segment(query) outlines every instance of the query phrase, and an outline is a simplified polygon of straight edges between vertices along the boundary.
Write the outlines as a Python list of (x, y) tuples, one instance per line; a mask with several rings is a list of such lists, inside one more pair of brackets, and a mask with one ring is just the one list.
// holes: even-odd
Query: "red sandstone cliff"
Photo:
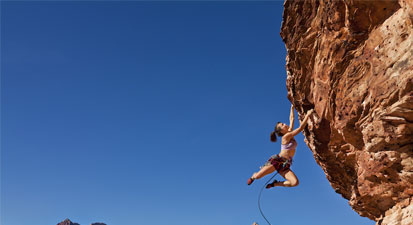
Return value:
[(286, 0), (281, 35), (286, 45), (287, 51), (286, 63), (288, 96), (302, 117), (308, 109), (315, 108), (316, 113), (304, 132), (307, 143), (314, 155), (315, 160), (323, 169), (332, 187), (345, 198), (356, 212), (383, 225), (413, 225), (413, 0), (384, 1), (326, 0), (321, 1), (309, 0), (292, 1)]

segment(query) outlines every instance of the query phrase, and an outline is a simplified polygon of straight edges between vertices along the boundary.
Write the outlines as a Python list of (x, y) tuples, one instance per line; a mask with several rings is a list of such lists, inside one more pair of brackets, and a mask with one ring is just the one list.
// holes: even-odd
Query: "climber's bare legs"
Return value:
[(298, 179), (294, 172), (291, 170), (286, 170), (288, 171), (281, 172), (280, 175), (284, 177), (286, 180), (282, 182), (280, 182), (274, 183), (274, 186), (294, 187), (298, 185), (299, 183)]
[(252, 178), (255, 179), (259, 179), (265, 176), (266, 175), (273, 173), (275, 170), (274, 166), (272, 165), (265, 165), (267, 166), (264, 166), (260, 169), (261, 170), (257, 172), (252, 175)]

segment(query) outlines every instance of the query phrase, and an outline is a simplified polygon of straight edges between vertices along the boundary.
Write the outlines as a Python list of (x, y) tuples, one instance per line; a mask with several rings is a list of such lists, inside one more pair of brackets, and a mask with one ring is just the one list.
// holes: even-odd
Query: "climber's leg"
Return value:
[(275, 170), (274, 166), (270, 164), (271, 165), (266, 165), (261, 168), (259, 172), (254, 173), (252, 176), (252, 178), (256, 179), (260, 179), (260, 178), (264, 177), (264, 176), (274, 172)]
[(273, 185), (276, 186), (293, 187), (294, 187), (298, 185), (299, 183), (298, 179), (294, 172), (292, 170), (288, 169), (288, 170), (280, 172), (280, 175), (284, 177), (286, 179), (284, 182), (280, 182)]
[(266, 175), (267, 175), (275, 171), (275, 169), (273, 165), (269, 164), (270, 165), (265, 165), (262, 167), (261, 167), (260, 171), (259, 171), (255, 173), (248, 179), (247, 183), (248, 185), (252, 184), (252, 183), (255, 179), (259, 179)]

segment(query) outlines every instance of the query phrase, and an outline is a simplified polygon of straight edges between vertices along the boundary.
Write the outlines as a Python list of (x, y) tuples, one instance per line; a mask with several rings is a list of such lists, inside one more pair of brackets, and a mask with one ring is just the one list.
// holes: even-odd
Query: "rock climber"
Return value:
[(270, 135), (270, 139), (273, 143), (277, 141), (277, 136), (281, 136), (281, 149), (280, 153), (275, 155), (271, 156), (265, 164), (261, 166), (259, 171), (255, 173), (248, 179), (247, 183), (248, 185), (252, 184), (255, 179), (259, 179), (263, 177), (276, 171), (283, 177), (287, 180), (284, 181), (279, 181), (275, 180), (271, 183), (266, 186), (267, 189), (278, 186), (291, 187), (297, 186), (299, 182), (296, 175), (290, 168), (292, 161), (293, 157), (295, 154), (297, 143), (294, 137), (302, 131), (305, 127), (307, 123), (309, 117), (314, 111), (313, 109), (309, 110), (305, 116), (303, 121), (297, 129), (293, 130), (294, 126), (294, 108), (292, 104), (290, 115), (290, 125), (279, 122), (276, 125), (274, 131), (272, 131)]

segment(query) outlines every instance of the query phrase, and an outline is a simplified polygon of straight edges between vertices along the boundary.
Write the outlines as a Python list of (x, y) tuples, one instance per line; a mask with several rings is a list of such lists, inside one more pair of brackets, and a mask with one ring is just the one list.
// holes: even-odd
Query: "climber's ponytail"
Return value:
[(276, 142), (277, 140), (277, 136), (282, 136), (284, 135), (281, 130), (281, 128), (277, 125), (281, 123), (282, 122), (278, 122), (274, 129), (274, 131), (272, 131), (270, 135), (270, 139), (272, 142)]
[(270, 135), (270, 139), (272, 142), (276, 142), (277, 140), (277, 136), (275, 131), (272, 131)]

